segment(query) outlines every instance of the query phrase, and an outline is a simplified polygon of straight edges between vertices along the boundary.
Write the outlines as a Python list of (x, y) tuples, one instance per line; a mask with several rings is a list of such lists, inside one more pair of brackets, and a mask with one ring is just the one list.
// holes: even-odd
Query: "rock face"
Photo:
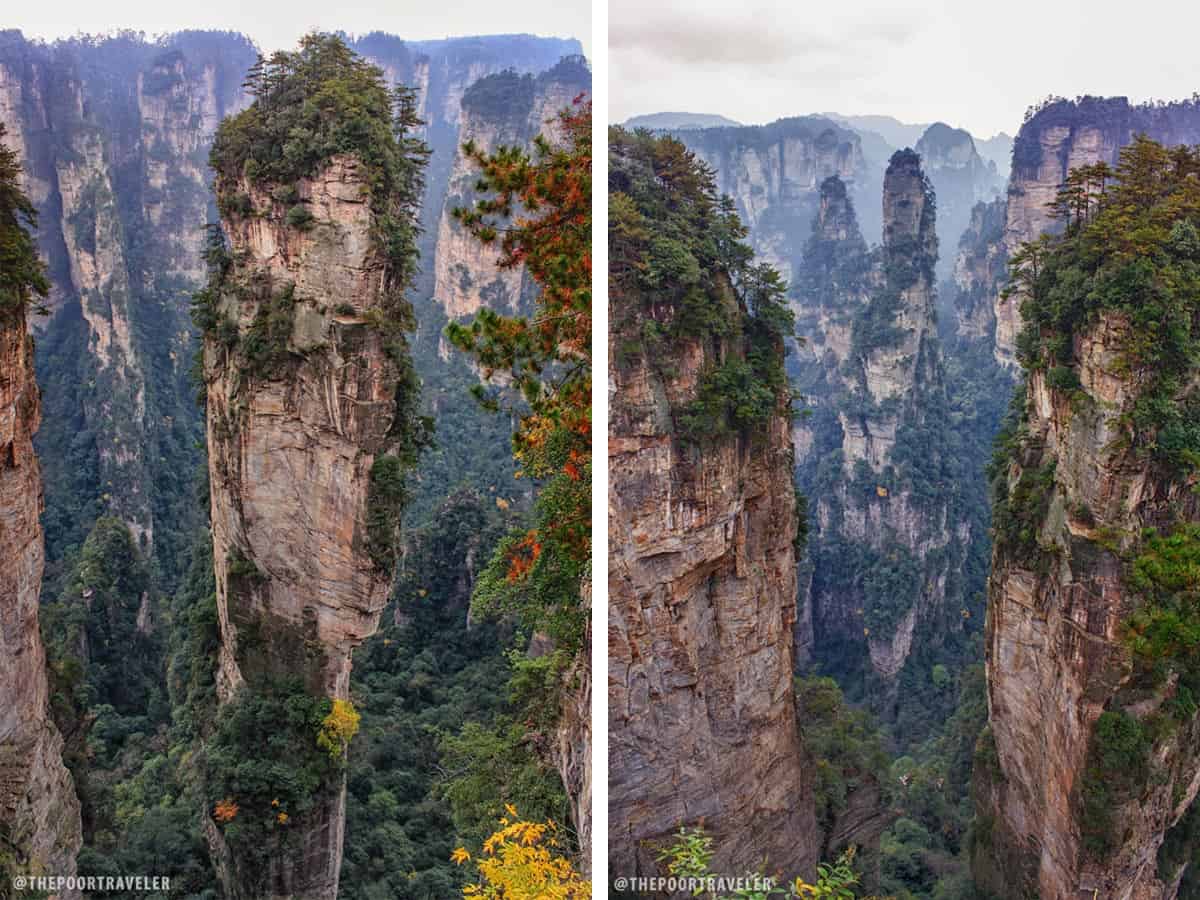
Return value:
[(1154, 774), (1138, 796), (1113, 808), (1115, 845), (1098, 860), (1084, 851), (1079, 796), (1101, 713), (1123, 709), (1142, 719), (1158, 710), (1173, 687), (1135, 692), (1123, 625), (1137, 602), (1126, 582), (1126, 556), (1145, 527), (1161, 527), (1176, 513), (1183, 521), (1195, 521), (1200, 511), (1196, 495), (1184, 484), (1164, 482), (1148, 460), (1117, 439), (1137, 397), (1137, 385), (1119, 363), (1130, 324), (1109, 312), (1074, 339), (1074, 358), (1083, 396), (1049, 386), (1044, 372), (1029, 373), (1025, 421), (1005, 476), (1009, 506), (1016, 509), (1022, 489), (1036, 484), (1020, 520), (1035, 536), (1025, 541), (998, 534), (993, 559), (986, 638), (990, 729), (981, 740), (975, 767), (976, 802), (983, 836), (974, 855), (978, 883), (1011, 896), (1035, 895), (1050, 900), (1064, 900), (1097, 890), (1103, 898), (1174, 898), (1180, 871), (1160, 872), (1155, 860), (1166, 831), (1184, 815), (1200, 787), (1200, 762), (1195, 753), (1197, 730), (1194, 719), (1155, 740), (1150, 763)]
[(819, 843), (792, 698), (792, 647), (796, 582), (793, 534), (794, 510), (789, 432), (783, 417), (774, 418), (760, 441), (729, 439), (702, 453), (680, 447), (665, 425), (666, 403), (692, 397), (706, 360), (695, 344), (679, 354), (679, 379), (665, 385), (646, 367), (610, 370), (610, 598), (609, 621), (610, 760), (610, 859), (614, 874), (655, 873), (653, 842), (665, 842), (680, 825), (703, 823), (722, 851), (714, 864), (719, 872), (755, 867), (763, 858), (788, 871), (811, 871)]
[[(1001, 194), (1005, 186), (1005, 180), (998, 172), (994, 163), (984, 161), (978, 152), (972, 136), (966, 130), (953, 128), (942, 123), (935, 123), (927, 129), (914, 148), (921, 158), (922, 167), (933, 185), (937, 200), (937, 228), (940, 245), (945, 248), (955, 248), (971, 220), (972, 211), (977, 203), (991, 201)], [(951, 276), (956, 261), (951, 253), (940, 255), (937, 272), (939, 282)]]
[(1007, 205), (1005, 198), (999, 197), (987, 202), (979, 202), (972, 210), (969, 224), (959, 240), (953, 275), (952, 341), (962, 349), (986, 345), (989, 353), (994, 346), (996, 322), (994, 301), (1007, 278), (1007, 253), (1004, 242), (1004, 236)]
[[(617, 267), (610, 299), (614, 328), (610, 329), (609, 514), (609, 857), (613, 875), (660, 874), (655, 855), (683, 827), (702, 826), (715, 842), (714, 872), (751, 872), (765, 863), (767, 871), (812, 875), (820, 845), (813, 796), (813, 776), (798, 730), (793, 679), (793, 632), (796, 615), (796, 501), (792, 475), (793, 457), (785, 391), (777, 390), (760, 417), (738, 428), (723, 418), (707, 418), (702, 445), (678, 422), (710, 386), (713, 371), (749, 353), (749, 329), (760, 327), (737, 294), (725, 264), (709, 262), (687, 296), (674, 285), (639, 281), (643, 266)], [(672, 176), (704, 182), (704, 172), (675, 140), (619, 132), (610, 146), (610, 193), (625, 222), (658, 206)], [(678, 234), (712, 221), (711, 201), (694, 189), (672, 198), (687, 224), (671, 221), (681, 254), (702, 234)], [(646, 229), (636, 225), (617, 254), (623, 259), (655, 253)], [(707, 321), (730, 323), (733, 336), (707, 326), (688, 330), (688, 301), (709, 303)], [(758, 352), (782, 355), (782, 339), (773, 339)], [(670, 174), (656, 175), (660, 163)]]
[(820, 116), (783, 119), (766, 126), (750, 126), (682, 129), (673, 134), (716, 172), (718, 194), (728, 194), (734, 201), (741, 220), (750, 231), (750, 242), (759, 259), (776, 267), (787, 280), (794, 276), (818, 206), (820, 184), (834, 174), (848, 185), (852, 193), (877, 194), (877, 182), (873, 183), (864, 163), (858, 135)]
[[(244, 35), (186, 31), (151, 42), (128, 36), (94, 41), (66, 41), (48, 46), (26, 41), (17, 30), (0, 33), (0, 117), (10, 125), (8, 139), (26, 161), (25, 188), (41, 211), (40, 248), (48, 260), (53, 286), (51, 319), (36, 319), (38, 368), (58, 377), (43, 380), (47, 413), (38, 450), (46, 474), (48, 556), (57, 561), (71, 544), (81, 545), (97, 515), (112, 514), (125, 521), (170, 581), (180, 576), (179, 560), (186, 558), (186, 543), (178, 537), (197, 524), (190, 473), (200, 468), (203, 430), (188, 372), (196, 348), (187, 303), (203, 281), (202, 226), (216, 220), (206, 160), (217, 123), (248, 103), (241, 85), (257, 51)], [(410, 42), (375, 33), (350, 46), (384, 69), (389, 80), (415, 86), (434, 158), (428, 172), (422, 257), (431, 261), (457, 137), (461, 98), (473, 81), (507, 69), (540, 72), (581, 48), (577, 41), (515, 35)], [(79, 497), (98, 498), (86, 517), (76, 514)], [(432, 264), (419, 291), (423, 297), (432, 293)], [(158, 478), (160, 458), (164, 467), (183, 477)]]
[[(1133, 105), (1124, 97), (1103, 98), (1085, 97), (1072, 101), (1057, 99), (1045, 104), (1026, 119), (1016, 138), (1007, 204), (1004, 250), (1010, 256), (1021, 244), (1054, 227), (1048, 205), (1054, 200), (1056, 192), (1072, 168), (1102, 161), (1115, 166), (1121, 149), (1139, 132), (1167, 146), (1200, 143), (1200, 101), (1190, 100), (1158, 105)], [(1018, 295), (1002, 299), (998, 290), (992, 295), (996, 321), (995, 354), (999, 363), (1015, 368), (1015, 341), (1021, 326)]]
[(33, 371), (33, 342), (27, 333), (24, 313), (0, 314), (0, 697), (4, 702), (0, 715), (0, 869), (6, 881), (13, 872), (73, 876), (81, 843), (80, 809), (72, 779), (62, 762), (63, 739), (50, 719), (45, 654), (39, 631), (38, 612), (44, 557), (41, 525), (42, 495), (39, 468), (31, 441), (40, 421), (39, 395)]
[(555, 133), (555, 117), (577, 97), (590, 92), (591, 76), (583, 57), (569, 57), (540, 75), (521, 75), (511, 70), (484, 77), (470, 86), (461, 98), (458, 126), (458, 145), (438, 226), (434, 266), (434, 295), (449, 319), (474, 315), (482, 305), (501, 312), (515, 313), (532, 284), (522, 268), (499, 270), (500, 248), (488, 247), (464, 230), (451, 214), (456, 207), (471, 207), (476, 199), (474, 186), (480, 176), (476, 165), (462, 150), (462, 145), (470, 141), (479, 152), (490, 153), (502, 146), (528, 147), (538, 134)]
[[(244, 103), (241, 78), (255, 56), (248, 40), (193, 32), (152, 45), (127, 36), (98, 42), (69, 41), (52, 47), (24, 42), (18, 31), (0, 34), (0, 104), (12, 117), (11, 138), (28, 164), (26, 187), (40, 211), (40, 248), (50, 266), (52, 318), (32, 321), (39, 334), (38, 367), (45, 373), (47, 417), (38, 442), (47, 484), (48, 553), (58, 559), (67, 544), (81, 544), (95, 518), (78, 514), (82, 498), (101, 498), (94, 513), (115, 515), (127, 523), (144, 551), (155, 552), (168, 579), (176, 573), (183, 547), (169, 535), (158, 545), (156, 522), (165, 518), (171, 533), (194, 521), (192, 497), (185, 487), (201, 459), (195, 448), (201, 431), (188, 375), (192, 345), (187, 299), (202, 279), (202, 224), (211, 220), (206, 150), (218, 120)], [(159, 459), (183, 478), (155, 477)]]
[[(390, 570), (372, 552), (369, 520), (377, 461), (397, 444), (398, 410), (409, 384), (386, 331), (375, 323), (394, 315), (387, 298), (392, 275), (374, 237), (375, 220), (366, 172), (354, 155), (333, 156), (314, 177), (300, 179), (294, 188), (315, 219), (303, 228), (288, 223), (289, 205), (243, 177), (237, 184), (217, 183), (220, 197), (248, 197), (250, 214), (224, 205), (223, 223), (234, 261), (220, 284), (219, 313), (236, 337), (206, 336), (204, 351), (213, 545), (221, 639), (217, 685), (221, 702), (231, 702), (242, 688), (257, 692), (280, 678), (299, 677), (310, 694), (347, 699), (352, 650), (376, 629), (390, 586)], [(267, 881), (274, 891), (297, 897), (335, 897), (344, 828), (344, 772), (341, 785), (319, 797), (294, 830), (301, 836), (273, 861)], [(227, 893), (238, 897), (237, 860), (227, 867)]]
[(934, 311), (934, 267), (937, 254), (933, 193), (914, 151), (895, 153), (884, 181), (882, 249), (868, 253), (843, 185), (833, 178), (824, 184), (818, 217), (794, 291), (799, 333), (805, 340), (791, 365), (795, 383), (814, 412), (794, 425), (799, 483), (814, 505), (806, 591), (802, 592), (800, 621), (812, 632), (798, 637), (831, 672), (867, 674), (883, 690), (873, 692), (877, 708), (886, 716), (898, 677), (915, 650), (935, 646), (962, 629), (957, 602), (964, 587), (956, 573), (975, 534), (954, 501), (931, 488), (947, 477), (946, 401)]

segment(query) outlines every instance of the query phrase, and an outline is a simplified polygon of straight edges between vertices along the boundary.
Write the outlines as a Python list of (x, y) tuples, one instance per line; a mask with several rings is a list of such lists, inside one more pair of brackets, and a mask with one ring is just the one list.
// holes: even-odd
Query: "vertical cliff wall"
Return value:
[(503, 146), (528, 147), (538, 134), (555, 134), (557, 113), (572, 106), (574, 98), (590, 92), (591, 73), (582, 57), (570, 57), (536, 76), (509, 70), (482, 78), (470, 86), (461, 97), (458, 127), (458, 142), (438, 226), (434, 265), (434, 296), (449, 319), (475, 314), (481, 306), (512, 314), (516, 312), (523, 294), (533, 286), (522, 268), (500, 270), (497, 265), (500, 255), (499, 248), (485, 245), (461, 227), (452, 214), (455, 208), (472, 207), (477, 199), (474, 187), (479, 177), (478, 167), (461, 149), (468, 142), (479, 152), (491, 153)]
[[(405, 293), (417, 256), (411, 233), (420, 196), (420, 151), (392, 138), (391, 100), (378, 71), (357, 59), (335, 38), (305, 38), (301, 51), (274, 66), (275, 90), (262, 90), (248, 111), (222, 125), (213, 149), (217, 199), (229, 248), (211, 236), (212, 281), (196, 307), (203, 334), (213, 546), (221, 636), (216, 689), (226, 709), (283, 697), (346, 701), (353, 649), (375, 630), (391, 584), (407, 471), (424, 441), (424, 427), (417, 416), (419, 383), (409, 361), (406, 334), (414, 322)], [(266, 861), (241, 831), (216, 826), (237, 820), (215, 812), (207, 828), (228, 895), (335, 897), (344, 829), (345, 769), (317, 769), (319, 782), (289, 815), (287, 832), (271, 836)], [(355, 102), (329, 106), (320, 119), (305, 119), (305, 107), (282, 100), (295, 85), (331, 90)], [(279, 134), (306, 134), (299, 156), (278, 155)], [(318, 735), (300, 728), (297, 766)], [(263, 814), (233, 792), (229, 799), (251, 815)], [(233, 791), (245, 782), (224, 779)]]
[[(681, 825), (702, 826), (716, 839), (715, 871), (750, 871), (766, 861), (768, 870), (810, 874), (820, 845), (814, 815), (812, 778), (797, 728), (792, 677), (796, 579), (796, 504), (792, 479), (792, 452), (781, 363), (782, 334), (768, 330), (739, 292), (743, 272), (705, 254), (707, 228), (737, 229), (736, 219), (718, 216), (711, 186), (678, 142), (615, 131), (610, 137), (610, 247), (614, 259), (610, 338), (610, 546), (609, 575), (610, 821), (609, 850), (613, 875), (656, 872), (655, 853)], [(739, 421), (719, 383), (736, 371), (762, 385), (761, 406), (751, 420)], [(677, 246), (697, 267), (658, 286), (644, 264), (668, 252), (652, 233)], [(774, 375), (746, 369), (747, 352), (756, 347)], [(669, 210), (662, 197), (675, 189)]]
[(936, 122), (924, 132), (914, 148), (921, 158), (922, 166), (933, 186), (937, 199), (937, 230), (942, 251), (937, 268), (939, 283), (950, 277), (954, 271), (955, 259), (952, 249), (958, 246), (960, 239), (969, 226), (973, 209), (977, 202), (992, 201), (1005, 190), (1005, 179), (998, 171), (994, 163), (984, 161), (977, 150), (975, 142), (969, 132)]
[[(1055, 99), (1029, 112), (1015, 140), (1007, 207), (1004, 245), (1010, 255), (1022, 244), (1055, 227), (1048, 208), (1071, 169), (1097, 162), (1116, 163), (1120, 152), (1139, 132), (1169, 146), (1200, 143), (1200, 103), (1190, 100), (1158, 105), (1133, 105), (1124, 97), (1083, 97), (1075, 100)], [(998, 362), (1011, 368), (1016, 366), (1015, 341), (1020, 329), (1020, 295), (1002, 298), (997, 290), (993, 296), (996, 324), (995, 352)]]
[(783, 119), (769, 125), (684, 129), (674, 135), (716, 172), (718, 193), (730, 195), (750, 235), (750, 243), (758, 257), (778, 269), (789, 280), (795, 273), (819, 203), (819, 187), (825, 179), (835, 174), (850, 186), (850, 191), (877, 194), (878, 180), (873, 181), (864, 161), (858, 135), (819, 116)]
[[(34, 374), (32, 338), (27, 333), (26, 308), (31, 286), (17, 273), (36, 262), (31, 244), (23, 234), (23, 215), (13, 203), (19, 158), (8, 146), (0, 146), (0, 233), (6, 269), (0, 292), (0, 875), (6, 882), (17, 873), (73, 876), (81, 840), (80, 810), (73, 782), (62, 761), (63, 739), (50, 719), (45, 655), (39, 628), (39, 597), (43, 572), (42, 485), (32, 439), (41, 419), (39, 393)], [(0, 122), (0, 138), (7, 138)]]
[(200, 423), (188, 377), (193, 344), (186, 305), (202, 277), (202, 223), (211, 220), (206, 167), (207, 145), (219, 119), (242, 104), (241, 80), (255, 53), (248, 41), (234, 36), (186, 32), (154, 45), (128, 36), (94, 41), (76, 40), (50, 46), (25, 42), (17, 31), (0, 35), (0, 105), (13, 112), (15, 142), (29, 163), (28, 188), (41, 213), (40, 248), (50, 267), (53, 316), (33, 323), (39, 334), (37, 359), (48, 414), (38, 442), (47, 482), (47, 547), (56, 584), (59, 560), (70, 545), (80, 546), (98, 515), (113, 514), (128, 523), (143, 551), (153, 551), (168, 582), (179, 576), (189, 525), (197, 522), (188, 483), (199, 462)]
[[(1195, 489), (1196, 305), (1194, 289), (1166, 287), (1195, 265), (1196, 204), (1187, 198), (1200, 164), (1194, 153), (1176, 171), (1163, 152), (1138, 145), (1128, 189), (1109, 185), (1110, 208), (1104, 203), (1047, 250), (1043, 276), (1022, 282), (1028, 298), (1021, 361), (1028, 375), (1019, 413), (1007, 428), (993, 479), (995, 537), (986, 634), (989, 725), (977, 748), (975, 783), (978, 818), (975, 866), (978, 883), (1005, 896), (1057, 899), (1089, 895), (1160, 900), (1174, 898), (1191, 853), (1171, 835), (1200, 789), (1200, 726), (1195, 713), (1192, 627), (1196, 597), (1196, 531), (1200, 505)], [(1163, 211), (1170, 208), (1171, 232), (1147, 237), (1146, 222)], [(1136, 268), (1145, 280), (1107, 281)], [(1095, 296), (1092, 287), (1108, 283), (1115, 288)], [(1129, 241), (1149, 241), (1130, 256)]]
[(788, 365), (811, 413), (794, 424), (798, 479), (812, 506), (810, 553), (803, 572), (799, 640), (809, 656), (840, 677), (852, 697), (869, 700), (888, 719), (907, 715), (896, 701), (903, 678), (916, 679), (902, 693), (919, 694), (938, 651), (961, 640), (971, 585), (964, 563), (981, 530), (960, 490), (946, 490), (965, 464), (949, 432), (950, 415), (936, 326), (934, 280), (938, 248), (932, 190), (914, 151), (895, 153), (886, 173), (882, 202), (883, 240), (880, 250), (867, 251), (845, 186), (835, 178), (822, 185), (820, 212), (792, 293), (799, 334), (805, 341)]
[(1007, 252), (1004, 242), (1007, 201), (1003, 196), (976, 204), (971, 211), (969, 223), (958, 239), (951, 286), (952, 316), (942, 329), (958, 353), (964, 353), (984, 345), (990, 356), (995, 345), (995, 299), (1007, 279)]

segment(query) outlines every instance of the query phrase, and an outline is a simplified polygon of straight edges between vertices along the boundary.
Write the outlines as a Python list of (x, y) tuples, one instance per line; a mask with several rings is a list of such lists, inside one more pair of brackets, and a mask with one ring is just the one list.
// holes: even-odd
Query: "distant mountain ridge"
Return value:
[(742, 123), (720, 115), (684, 112), (661, 112), (631, 117), (622, 124), (631, 131), (639, 128), (669, 130), (700, 129), (716, 127), (741, 127)]

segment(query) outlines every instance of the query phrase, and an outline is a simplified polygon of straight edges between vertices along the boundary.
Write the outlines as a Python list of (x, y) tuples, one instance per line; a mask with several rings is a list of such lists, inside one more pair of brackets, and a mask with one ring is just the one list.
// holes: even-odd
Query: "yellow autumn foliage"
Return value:
[[(499, 822), (500, 828), (484, 842), (482, 852), (475, 861), (481, 880), (463, 888), (463, 897), (492, 900), (591, 900), (591, 884), (577, 873), (569, 859), (561, 854), (557, 825), (553, 822), (538, 823), (502, 818)], [(471, 854), (463, 848), (457, 848), (450, 858), (460, 866), (472, 860)], [(507, 805), (506, 810), (515, 818), (517, 814), (515, 808)]]
[(330, 712), (323, 721), (317, 736), (317, 745), (329, 752), (331, 758), (336, 761), (342, 758), (351, 740), (358, 731), (361, 717), (349, 700), (335, 699)]

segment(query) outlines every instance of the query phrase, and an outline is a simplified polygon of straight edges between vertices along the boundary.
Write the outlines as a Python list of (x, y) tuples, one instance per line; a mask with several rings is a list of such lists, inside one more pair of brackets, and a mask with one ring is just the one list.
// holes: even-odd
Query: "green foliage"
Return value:
[[(693, 443), (714, 440), (733, 433), (757, 434), (772, 416), (787, 412), (791, 398), (784, 367), (785, 341), (793, 332), (793, 316), (786, 302), (787, 285), (773, 267), (755, 262), (731, 199), (716, 196), (713, 172), (674, 138), (614, 128), (610, 130), (609, 227), (612, 327), (626, 353), (642, 355), (665, 378), (674, 355), (660, 341), (699, 340), (709, 362), (694, 399), (674, 412), (679, 435)], [(652, 336), (644, 330), (645, 323), (655, 324)]]
[(254, 318), (245, 333), (240, 339), (240, 347), (243, 370), (247, 375), (263, 379), (280, 378), (286, 373), (285, 364), (294, 357), (291, 348), (291, 339), (294, 327), (296, 300), (294, 293), (294, 285), (289, 283), (278, 292), (270, 291), (269, 286), (263, 285), (269, 293), (260, 301)]
[(32, 305), (35, 310), (41, 309), (39, 298), (47, 297), (50, 285), (31, 233), (37, 229), (37, 210), (21, 188), (21, 166), (17, 154), (2, 141), (7, 132), (4, 122), (0, 122), (0, 324), (13, 315), (21, 314)]
[(313, 226), (315, 219), (310, 209), (305, 204), (297, 203), (289, 208), (285, 218), (286, 224), (291, 227), (301, 231), (305, 231), (310, 230)]
[(522, 723), (502, 715), (488, 725), (469, 723), (459, 732), (445, 737), (439, 747), (440, 757), (448, 775), (440, 793), (451, 806), (456, 833), (469, 843), (482, 842), (491, 832), (497, 809), (503, 814), (504, 804), (509, 803), (520, 809), (536, 810), (539, 820), (569, 821), (569, 811), (561, 782), (555, 772), (547, 768), (530, 750), (528, 732)]
[(1133, 798), (1147, 780), (1151, 741), (1142, 724), (1125, 711), (1105, 711), (1096, 721), (1089, 744), (1087, 764), (1079, 788), (1080, 827), (1085, 851), (1095, 859), (1103, 859), (1114, 847), (1117, 836), (1113, 834), (1116, 810), (1119, 805)]
[[(512, 521), (516, 510), (503, 511), (486, 490), (463, 488), (444, 499), (426, 523), (406, 527), (405, 548), (391, 607), (384, 614), (381, 629), (356, 652), (351, 688), (363, 721), (349, 752), (347, 826), (341, 889), (349, 900), (374, 900), (379, 897), (415, 900), (456, 896), (465, 874), (450, 862), (450, 851), (464, 843), (474, 846), (489, 834), (506, 801), (566, 823), (567, 801), (556, 773), (538, 758), (541, 733), (527, 721), (522, 698), (513, 698), (505, 683), (515, 680), (506, 649), (525, 646), (504, 623), (474, 620), (467, 626), (472, 577)], [(532, 672), (528, 691), (537, 694), (539, 678)]]
[(1106, 315), (1124, 325), (1120, 365), (1138, 387), (1136, 402), (1123, 421), (1135, 451), (1153, 456), (1176, 470), (1189, 470), (1200, 457), (1200, 435), (1185, 414), (1190, 399), (1187, 376), (1200, 354), (1200, 181), (1200, 151), (1183, 146), (1168, 149), (1141, 135), (1123, 150), (1115, 171), (1102, 163), (1073, 170), (1059, 194), (1053, 211), (1066, 225), (1060, 236), (1044, 235), (1024, 245), (1011, 257), (1009, 294), (1020, 294), (1024, 328), (1017, 346), (1022, 364), (1032, 371), (1048, 370), (1054, 387), (1076, 389), (1078, 377), (1072, 377), (1075, 339)]
[(367, 549), (372, 560), (381, 571), (391, 571), (394, 566), (399, 549), (399, 539), (402, 514), (409, 495), (406, 483), (407, 466), (398, 456), (382, 455), (375, 458), (370, 472), (367, 501)]
[[(879, 792), (879, 805), (886, 805), (890, 779), (888, 770), (890, 762), (880, 730), (869, 712), (849, 707), (835, 679), (812, 676), (796, 679), (796, 699), (798, 723), (806, 749), (814, 758), (816, 773), (816, 803), (818, 824), (827, 835), (840, 814), (846, 809), (848, 797), (861, 788)], [(835, 847), (829, 849), (837, 851), (845, 848)]]
[(290, 185), (314, 174), (338, 154), (352, 155), (365, 167), (374, 198), (384, 205), (377, 211), (386, 214), (393, 199), (414, 210), (420, 202), (420, 171), (424, 161), (419, 145), (395, 140), (394, 128), (399, 125), (404, 134), (413, 125), (393, 118), (406, 93), (389, 94), (382, 71), (354, 54), (339, 36), (313, 33), (302, 37), (298, 51), (274, 53), (269, 59), (260, 58), (247, 76), (246, 87), (255, 100), (244, 111), (222, 122), (215, 137), (209, 162), (218, 174), (218, 194), (225, 193), (221, 186), (235, 184), (243, 175), (254, 184)]
[[(901, 815), (881, 839), (882, 892), (896, 897), (957, 898), (973, 900), (974, 895), (964, 887), (970, 885), (967, 838), (975, 813), (969, 794), (973, 770), (989, 764), (977, 755), (977, 745), (992, 746), (980, 737), (987, 722), (986, 680), (982, 663), (973, 663), (958, 675), (954, 711), (930, 738), (891, 765), (892, 803)], [(938, 689), (948, 693), (950, 684)]]
[[(591, 452), (592, 448), (591, 341), (591, 104), (576, 100), (575, 107), (559, 112), (560, 139), (536, 136), (531, 150), (503, 146), (488, 154), (467, 143), (463, 151), (481, 172), (473, 207), (453, 209), (454, 218), (482, 244), (499, 246), (501, 269), (523, 267), (537, 286), (534, 317), (506, 316), (484, 307), (470, 324), (450, 323), (445, 332), (452, 343), (479, 363), (485, 382), (504, 372), (506, 405), (518, 419), (512, 437), (513, 458), (521, 464), (520, 476), (536, 479), (531, 527), (513, 531), (497, 550), (477, 582), (472, 608), (482, 615), (517, 614), (523, 627), (545, 633), (560, 649), (580, 651), (589, 612), (581, 602), (581, 586), (591, 567)], [(492, 412), (501, 406), (481, 384), (475, 393)]]
[[(852, 848), (841, 855), (835, 863), (822, 863), (817, 866), (817, 881), (811, 885), (800, 878), (773, 888), (735, 888), (732, 894), (715, 896), (713, 900), (768, 900), (772, 897), (795, 898), (809, 898), (813, 900), (853, 900), (861, 894), (853, 889), (861, 883), (852, 866), (856, 851)], [(656, 857), (670, 876), (681, 879), (705, 880), (719, 876), (710, 869), (714, 854), (712, 838), (705, 833), (702, 827), (690, 828), (682, 826), (671, 843), (660, 849)], [(701, 886), (693, 889), (693, 897), (710, 896), (705, 888)], [(727, 878), (729, 873), (720, 873)]]
[(125, 738), (135, 733), (151, 733), (153, 724), (168, 719), (167, 697), (162, 692), (160, 662), (163, 648), (150, 627), (153, 619), (141, 624), (140, 615), (157, 607), (158, 597), (151, 598), (150, 570), (126, 525), (118, 519), (105, 517), (98, 519), (84, 545), (60, 599), (44, 607), (42, 621), (51, 667), (62, 676), (54, 699), (60, 716), (66, 721), (79, 722), (94, 718), (97, 727), (91, 738), (91, 752), (105, 764), (112, 764)]
[[(239, 876), (244, 879), (265, 878), (272, 853), (291, 842), (291, 825), (313, 809), (320, 795), (339, 789), (342, 764), (317, 743), (333, 705), (328, 697), (309, 695), (299, 679), (276, 682), (254, 692), (245, 689), (223, 706), (212, 735), (205, 743), (204, 774), (207, 813), (214, 821), (239, 861)], [(233, 804), (236, 814), (218, 812), (218, 804)]]
[(1189, 698), (1192, 692), (1200, 689), (1200, 524), (1180, 523), (1167, 536), (1150, 532), (1132, 566), (1128, 578), (1129, 585), (1142, 598), (1138, 608), (1126, 623), (1126, 641), (1140, 665), (1162, 680), (1171, 672), (1179, 673), (1181, 680), (1179, 692), (1188, 691), (1177, 711), (1181, 714), (1196, 705)]
[(1010, 490), (1007, 486), (1007, 474), (998, 477), (993, 507), (993, 523), (996, 542), (1017, 558), (1037, 558), (1041, 553), (1038, 536), (1054, 495), (1056, 463), (1052, 460), (1039, 467), (1022, 469), (1016, 482)]

